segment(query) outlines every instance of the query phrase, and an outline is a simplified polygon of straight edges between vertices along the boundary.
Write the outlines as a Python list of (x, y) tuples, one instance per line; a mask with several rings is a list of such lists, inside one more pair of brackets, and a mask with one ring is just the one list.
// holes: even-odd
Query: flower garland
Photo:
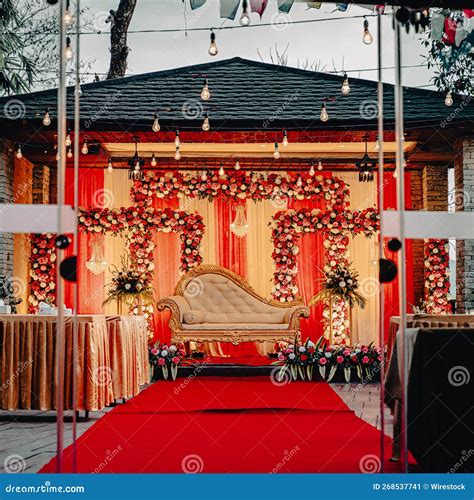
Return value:
[(349, 190), (344, 181), (335, 177), (312, 176), (308, 173), (300, 174), (289, 173), (285, 176), (278, 174), (254, 173), (247, 173), (243, 171), (228, 171), (226, 176), (220, 176), (214, 172), (209, 172), (204, 180), (200, 174), (173, 172), (162, 173), (154, 172), (147, 172), (143, 180), (134, 182), (131, 191), (131, 197), (136, 206), (148, 206), (152, 204), (152, 197), (171, 199), (187, 197), (212, 200), (218, 198), (229, 200), (236, 200), (251, 199), (255, 201), (260, 200), (275, 200), (293, 198), (300, 200), (307, 199), (323, 199), (329, 208), (338, 207), (342, 209), (348, 207), (349, 199)]
[(425, 242), (424, 252), (425, 256), (424, 265), (425, 263), (425, 300), (426, 304), (425, 308), (427, 314), (446, 314), (451, 311), (448, 299), (450, 289), (449, 268), (449, 242), (446, 240), (437, 240), (431, 239)]
[(56, 266), (56, 258), (55, 235), (49, 233), (47, 234), (32, 234), (31, 239), (30, 272), (30, 293), (28, 301), (29, 302), (28, 309), (29, 313), (36, 313), (40, 302), (47, 302), (54, 305), (56, 284), (55, 280)]

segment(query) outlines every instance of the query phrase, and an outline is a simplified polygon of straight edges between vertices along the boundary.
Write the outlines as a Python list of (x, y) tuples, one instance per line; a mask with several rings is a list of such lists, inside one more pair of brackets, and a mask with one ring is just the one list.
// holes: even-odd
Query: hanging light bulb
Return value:
[(176, 130), (176, 132), (174, 142), (175, 146), (178, 147), (180, 146), (180, 134), (179, 130)]
[(247, 0), (243, 0), (242, 5), (242, 13), (240, 17), (239, 22), (241, 26), (246, 26), (250, 25), (251, 21), (250, 17), (248, 13), (248, 4)]
[(16, 156), (19, 160), (20, 159), (23, 157), (22, 153), (21, 146), (19, 143), (17, 146), (16, 152)]
[(240, 167), (239, 159), (237, 158), (234, 168), (236, 171), (240, 170), (241, 166)]
[(113, 170), (113, 164), (111, 158), (109, 158), (108, 161), (108, 165), (107, 169), (110, 174)]
[(65, 140), (65, 145), (66, 147), (71, 146), (72, 143), (70, 133), (70, 129), (68, 129), (67, 134)]
[(84, 139), (84, 141), (81, 151), (82, 154), (88, 154), (88, 146), (87, 139)]
[(318, 161), (318, 165), (317, 167), (318, 171), (322, 171), (323, 169), (323, 167), (321, 159)]
[(203, 101), (207, 101), (209, 100), (211, 96), (208, 85), (208, 80), (206, 79), (208, 78), (204, 79), (203, 87), (201, 93), (201, 98)]
[(448, 91), (445, 98), (445, 105), (449, 107), (452, 106), (453, 102), (453, 100), (452, 95), (450, 91)]
[(367, 19), (364, 19), (363, 28), (364, 29), (363, 34), (363, 43), (367, 45), (369, 45), (373, 42), (373, 38), (369, 30), (369, 23)]
[(378, 137), (377, 138), (377, 139), (374, 147), (375, 151), (379, 151), (380, 149), (380, 141)]
[(225, 178), (225, 171), (222, 163), (221, 163), (219, 171), (219, 177), (223, 178), (224, 176)]
[(71, 41), (70, 37), (68, 37), (66, 38), (66, 42), (65, 55), (66, 59), (71, 60), (73, 57), (73, 51), (71, 47)]
[(350, 87), (347, 73), (344, 73), (343, 81), (341, 89), (342, 94), (344, 95), (348, 95), (350, 92)]
[(203, 182), (207, 181), (208, 178), (207, 173), (207, 172), (204, 168), (203, 171), (201, 173), (201, 179)]
[(180, 147), (178, 146), (176, 146), (176, 150), (175, 152), (174, 159), (178, 161), (181, 159)]
[(161, 127), (160, 126), (158, 116), (158, 115), (155, 111), (154, 120), (152, 126), (152, 130), (155, 132), (159, 132)]
[(299, 175), (296, 183), (297, 187), (302, 187), (303, 183), (301, 176)]
[(64, 22), (66, 26), (70, 26), (71, 25), (73, 21), (73, 17), (69, 10), (70, 9), (66, 9), (64, 15)]
[(208, 113), (205, 113), (204, 118), (202, 125), (202, 130), (205, 131), (209, 131), (210, 129), (210, 124), (209, 120)]
[(74, 157), (73, 156), (73, 153), (71, 147), (68, 147), (67, 153), (67, 157), (70, 158)]
[(49, 126), (51, 124), (51, 120), (49, 110), (49, 108), (47, 108), (43, 118), (43, 125), (45, 126)]
[(274, 150), (273, 157), (274, 159), (278, 159), (280, 158), (280, 154), (277, 141), (274, 145)]
[(324, 122), (328, 121), (329, 117), (329, 116), (326, 109), (326, 105), (324, 101), (323, 100), (322, 108), (321, 106), (320, 119), (323, 123)]
[(156, 158), (154, 153), (153, 152), (151, 159), (151, 166), (154, 167), (158, 164), (157, 163)]
[(288, 145), (288, 135), (286, 130), (284, 130), (283, 133), (283, 138), (282, 143), (283, 147), (287, 147)]
[(315, 174), (314, 164), (315, 163), (311, 162), (310, 171), (309, 169), (309, 174), (310, 176), (314, 176)]
[(215, 41), (216, 37), (213, 31), (211, 29), (210, 40), (210, 46), (208, 50), (209, 55), (214, 56), (216, 56), (218, 53), (218, 49)]
[(394, 178), (398, 178), (398, 169), (395, 168), (394, 172), (393, 170), (393, 176)]

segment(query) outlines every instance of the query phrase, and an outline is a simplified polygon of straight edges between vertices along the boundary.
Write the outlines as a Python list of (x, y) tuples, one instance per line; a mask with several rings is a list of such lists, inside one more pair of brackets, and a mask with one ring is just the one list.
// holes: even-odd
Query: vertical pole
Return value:
[(395, 28), (395, 115), (396, 141), (396, 166), (398, 174), (397, 179), (397, 207), (400, 215), (399, 226), (399, 237), (402, 244), (398, 263), (399, 271), (399, 291), (400, 313), (399, 338), (402, 355), (398, 357), (401, 362), (401, 384), (402, 388), (401, 395), (401, 402), (402, 406), (400, 440), (402, 448), (402, 459), (404, 472), (408, 472), (408, 461), (406, 425), (407, 425), (407, 398), (406, 390), (408, 378), (406, 334), (406, 268), (405, 213), (404, 164), (404, 141), (402, 68), (402, 48), (400, 24), (395, 18), (394, 22)]
[[(66, 133), (66, 67), (65, 60), (66, 38), (66, 29), (64, 19), (66, 7), (66, 0), (60, 0), (59, 5), (59, 76), (58, 99), (58, 144), (57, 151), (59, 156), (57, 163), (57, 193), (58, 225), (57, 234), (63, 234), (62, 210), (64, 203), (64, 194), (66, 151), (65, 141)], [(64, 306), (64, 284), (59, 272), (59, 266), (63, 258), (64, 250), (57, 249), (57, 256), (56, 276), (57, 304), (56, 357), (56, 398), (57, 420), (57, 473), (61, 472), (63, 465), (64, 412), (65, 333)]]
[[(382, 18), (379, 10), (377, 17), (377, 46), (378, 84), (377, 88), (378, 106), (378, 141), (379, 145), (378, 158), (378, 179), (379, 211), (381, 215), (384, 208), (384, 125), (383, 102), (383, 96), (384, 90), (383, 86), (382, 57)], [(384, 290), (383, 285), (379, 282), (379, 344), (382, 356), (380, 367), (380, 423), (381, 427), (380, 444), (380, 458), (381, 468), (380, 472), (384, 472), (385, 442), (385, 427), (384, 410), (385, 406), (384, 397), (385, 359), (384, 354), (385, 342), (384, 299)], [(384, 252), (383, 219), (381, 216), (380, 223), (379, 246), (379, 261), (384, 258)]]
[[(76, 25), (75, 44), (76, 57), (75, 78), (74, 111), (74, 206), (76, 221), (78, 217), (79, 193), (78, 181), (79, 183), (79, 160), (80, 150), (79, 148), (80, 138), (79, 134), (80, 130), (80, 0), (76, 0), (76, 6), (75, 21)], [(73, 376), (72, 377), (72, 391), (73, 413), (72, 436), (73, 451), (72, 456), (72, 471), (77, 473), (77, 449), (76, 445), (77, 433), (77, 385), (76, 380), (77, 364), (78, 342), (78, 287), (76, 282), (73, 289), (74, 318), (73, 319), (73, 340), (72, 363)], [(78, 257), (78, 230), (76, 225), (74, 236), (73, 254)]]

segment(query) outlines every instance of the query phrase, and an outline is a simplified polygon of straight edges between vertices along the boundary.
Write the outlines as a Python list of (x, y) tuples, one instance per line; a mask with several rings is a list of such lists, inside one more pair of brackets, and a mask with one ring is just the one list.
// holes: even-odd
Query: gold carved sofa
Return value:
[(218, 341), (236, 344), (241, 342), (254, 341), (262, 342), (269, 341), (292, 340), (300, 331), (300, 317), (309, 317), (310, 309), (301, 303), (282, 303), (266, 300), (259, 296), (244, 279), (231, 271), (222, 267), (213, 265), (203, 265), (194, 269), (181, 278), (177, 285), (173, 296), (162, 299), (157, 304), (158, 310), (170, 309), (172, 314), (169, 322), (173, 342), (197, 341), (208, 342)]

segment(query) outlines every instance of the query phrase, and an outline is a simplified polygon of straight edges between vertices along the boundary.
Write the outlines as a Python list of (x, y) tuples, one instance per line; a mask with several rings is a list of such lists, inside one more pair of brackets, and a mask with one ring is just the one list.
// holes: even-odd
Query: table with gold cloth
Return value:
[[(78, 315), (78, 340), (77, 365), (75, 370), (77, 410), (100, 410), (119, 398), (132, 396), (138, 393), (140, 384), (145, 383), (148, 369), (148, 359), (144, 355), (146, 351), (146, 320), (141, 317), (132, 318), (120, 317), (107, 318), (103, 315)], [(53, 316), (31, 315), (0, 315), (0, 407), (5, 410), (28, 409), (51, 410), (56, 408), (55, 396), (55, 380), (56, 376), (55, 361), (57, 317)], [(72, 395), (73, 367), (72, 361), (73, 347), (73, 317), (67, 316), (65, 320), (65, 356), (64, 409), (73, 409)], [(116, 363), (117, 359), (123, 359), (122, 363)], [(119, 394), (113, 393), (115, 387)], [(118, 337), (120, 342), (114, 341)]]

